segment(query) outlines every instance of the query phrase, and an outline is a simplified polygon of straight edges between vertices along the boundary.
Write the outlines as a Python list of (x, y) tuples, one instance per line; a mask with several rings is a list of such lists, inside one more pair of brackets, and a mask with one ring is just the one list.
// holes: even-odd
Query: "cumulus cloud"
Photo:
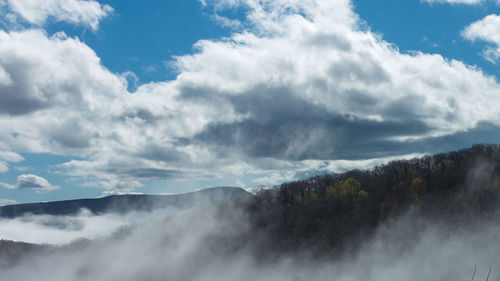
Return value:
[[(8, 32), (0, 31), (0, 51), (2, 58), (0, 62), (1, 68), (9, 75), (10, 83), (0, 83), (1, 96), (0, 114), (22, 115), (53, 107), (70, 107), (93, 110), (102, 100), (102, 96), (112, 96), (117, 94), (121, 89), (123, 82), (100, 65), (100, 60), (90, 48), (76, 38), (67, 38), (64, 33), (58, 33), (49, 37), (41, 30), (27, 30), (19, 32)], [(103, 90), (98, 90), (101, 86)]]
[(41, 177), (31, 174), (23, 174), (18, 176), (16, 185), (9, 184), (0, 182), (0, 186), (10, 189), (33, 189), (37, 192), (48, 192), (60, 189), (60, 187), (55, 185), (50, 184), (47, 180)]
[(484, 18), (471, 24), (465, 28), (462, 32), (462, 36), (467, 39), (473, 41), (484, 41), (493, 45), (486, 48), (483, 52), (484, 57), (488, 60), (494, 63), (500, 58), (500, 15), (489, 15)]
[[(221, 157), (235, 152), (251, 158), (269, 157), (292, 160), (377, 157), (377, 149), (383, 155), (402, 142), (442, 136), (474, 128), (484, 118), (493, 121), (498, 112), (487, 108), (487, 104), (497, 96), (499, 88), (493, 77), (489, 77), (479, 70), (454, 60), (448, 60), (440, 56), (420, 53), (402, 54), (394, 47), (368, 31), (360, 31), (348, 0), (331, 3), (320, 1), (244, 1), (253, 12), (250, 17), (259, 28), (256, 34), (243, 33), (233, 36), (232, 40), (222, 42), (204, 41), (198, 42), (199, 54), (179, 58), (180, 73), (178, 80), (192, 84), (182, 95), (188, 100), (226, 100), (245, 119), (229, 123), (211, 123), (194, 138), (196, 144), (211, 144)], [(287, 8), (298, 14), (279, 13)], [(362, 155), (365, 148), (371, 148), (372, 154)], [(490, 93), (483, 97), (483, 92), (476, 92), (480, 87)], [(483, 104), (481, 111), (470, 104)], [(481, 116), (485, 109), (491, 117)]]
[(29, 23), (41, 26), (44, 25), (47, 20), (51, 20), (67, 22), (73, 24), (87, 26), (94, 30), (98, 29), (99, 22), (113, 12), (112, 6), (105, 5), (93, 0), (7, 0), (0, 3), (9, 8), (13, 12)]
[[(100, 60), (90, 48), (75, 38), (67, 38), (62, 32), (49, 37), (41, 30), (27, 30), (19, 32), (8, 32), (0, 31), (0, 65), (9, 75), (12, 83), (0, 83), (0, 116), (0, 122), (7, 130), (0, 134), (0, 147), (13, 151), (58, 153), (57, 151), (70, 154), (75, 150), (81, 155), (85, 153), (93, 140), (98, 137), (98, 132), (94, 126), (105, 111), (103, 107), (112, 102), (113, 98), (125, 93), (126, 82), (113, 74), (100, 65)], [(113, 110), (112, 106), (105, 110)], [(59, 116), (66, 116), (62, 120)]]
[(205, 5), (215, 5), (219, 9), (242, 6), (247, 13), (244, 30), (219, 40), (202, 40), (195, 44), (195, 54), (177, 57), (174, 64), (179, 73), (175, 80), (140, 85), (132, 95), (127, 90), (127, 79), (121, 74), (112, 73), (103, 66), (95, 52), (79, 40), (61, 33), (51, 36), (39, 30), (12, 32), (0, 31), (0, 101), (0, 150), (52, 154), (80, 157), (57, 166), (61, 173), (85, 180), (87, 186), (103, 187), (106, 192), (132, 191), (142, 186), (142, 181), (178, 178), (206, 178), (254, 175), (264, 182), (271, 182), (278, 169), (285, 173), (304, 173), (325, 168), (340, 169), (338, 160), (374, 162), (378, 159), (444, 149), (438, 143), (469, 145), (467, 136), (489, 127), (484, 134), (499, 131), (500, 121), (500, 87), (495, 78), (472, 66), (434, 54), (400, 52), (396, 47), (368, 30), (363, 29), (350, 1), (300, 0), (260, 1), (243, 0), (239, 1), (206, 1)]

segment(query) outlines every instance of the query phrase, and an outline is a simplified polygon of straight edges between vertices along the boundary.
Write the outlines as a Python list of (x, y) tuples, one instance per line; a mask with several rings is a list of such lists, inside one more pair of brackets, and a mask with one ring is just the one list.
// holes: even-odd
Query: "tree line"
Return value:
[(305, 245), (327, 251), (344, 249), (348, 240), (363, 239), (374, 232), (379, 225), (391, 218), (398, 217), (411, 211), (427, 221), (444, 221), (452, 227), (459, 227), (476, 219), (491, 216), (498, 202), (500, 192), (500, 146), (480, 144), (467, 149), (407, 160), (397, 160), (366, 170), (354, 170), (341, 174), (328, 174), (282, 184), (273, 188), (261, 190), (247, 202), (246, 208), (254, 232), (265, 232), (274, 250), (292, 250)]

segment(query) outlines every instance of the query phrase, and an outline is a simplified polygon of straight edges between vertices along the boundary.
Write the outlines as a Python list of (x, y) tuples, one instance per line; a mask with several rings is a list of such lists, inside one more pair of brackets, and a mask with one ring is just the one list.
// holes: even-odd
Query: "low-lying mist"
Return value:
[(84, 210), (73, 216), (34, 215), (0, 220), (0, 237), (39, 243), (49, 243), (56, 246), (35, 247), (6, 245), (16, 258), (12, 259), (0, 250), (0, 280), (47, 280), (56, 281), (79, 280), (107, 281), (116, 280), (186, 281), (239, 280), (294, 281), (305, 280), (373, 281), (470, 280), (474, 273), (474, 280), (499, 280), (500, 245), (499, 241), (500, 225), (500, 146), (477, 146), (470, 149), (407, 161), (395, 161), (369, 171), (353, 171), (337, 176), (328, 175), (285, 184), (270, 190), (263, 190), (254, 196), (246, 195), (238, 199), (198, 201), (185, 205), (154, 210), (149, 212), (109, 213), (97, 215)]
[(98, 215), (92, 213), (86, 209), (82, 209), (78, 215), (67, 216), (57, 215), (34, 215), (30, 214), (16, 218), (0, 218), (0, 237), (7, 240), (27, 242), (37, 244), (64, 245), (78, 239), (93, 239), (105, 237), (120, 229), (153, 221), (159, 221), (167, 217), (175, 214), (178, 210), (177, 208), (169, 208), (167, 209), (161, 209), (154, 212), (139, 211), (135, 211), (124, 214), (114, 213), (109, 213)]
[(494, 268), (489, 280), (495, 280), (497, 264), (500, 256), (500, 244), (498, 238), (500, 222), (491, 220), (483, 221), (451, 231), (446, 225), (425, 223), (410, 213), (386, 223), (369, 240), (352, 242), (358, 244), (351, 253), (339, 258), (317, 257), (305, 247), (299, 251), (267, 258), (258, 253), (265, 253), (260, 237), (253, 237), (245, 214), (240, 208), (227, 206), (202, 206), (172, 210), (158, 210), (147, 214), (137, 212), (126, 215), (107, 215), (97, 216), (82, 212), (77, 216), (66, 217), (34, 216), (0, 222), (2, 234), (8, 229), (33, 242), (61, 243), (79, 237), (98, 238), (92, 241), (77, 241), (68, 245), (48, 248), (25, 257), (18, 263), (4, 268), (0, 271), (0, 280), (162, 280), (335, 280), (467, 280), (471, 278), (475, 264), (479, 265), (475, 280), (485, 280), (489, 267)]

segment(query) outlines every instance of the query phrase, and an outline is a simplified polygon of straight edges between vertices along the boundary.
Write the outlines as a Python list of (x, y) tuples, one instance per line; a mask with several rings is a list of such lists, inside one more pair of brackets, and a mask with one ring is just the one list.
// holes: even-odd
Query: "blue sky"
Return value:
[(485, 45), (484, 41), (473, 43), (461, 37), (460, 34), (464, 27), (491, 14), (498, 14), (500, 10), (499, 5), (492, 1), (485, 1), (478, 5), (423, 3), (419, 1), (406, 1), (384, 0), (379, 2), (367, 1), (354, 1), (357, 12), (372, 30), (381, 34), (386, 41), (396, 44), (403, 51), (420, 51), (430, 53), (439, 53), (446, 57), (461, 60), (471, 65), (476, 65), (493, 75), (500, 76), (500, 71), (497, 65), (483, 59), (480, 54)]
[[(170, 1), (153, 0), (148, 2), (101, 1), (100, 3), (107, 4), (114, 8), (114, 13), (100, 23), (99, 30), (94, 32), (87, 29), (58, 22), (50, 24), (45, 28), (52, 33), (64, 30), (68, 35), (77, 36), (97, 52), (104, 65), (114, 72), (124, 72), (131, 71), (139, 77), (141, 83), (169, 80), (175, 79), (177, 73), (167, 65), (172, 57), (192, 53), (194, 44), (201, 39), (217, 39), (231, 35), (232, 30), (217, 23), (213, 18), (214, 10), (204, 6), (198, 0)], [(242, 20), (244, 16), (243, 11), (236, 9), (230, 9), (220, 14)]]
[(500, 6), (497, 1), (452, 0), (435, 1), (279, 0), (146, 1), (102, 1), (64, 0), (36, 1), (0, 0), (0, 98), (0, 124), (4, 129), (0, 136), (0, 203), (47, 201), (135, 192), (161, 194), (184, 192), (215, 185), (235, 185), (249, 188), (262, 185), (269, 185), (328, 172), (340, 172), (354, 168), (368, 168), (395, 158), (405, 158), (466, 147), (478, 142), (495, 143), (500, 135), (499, 85), (500, 31)]

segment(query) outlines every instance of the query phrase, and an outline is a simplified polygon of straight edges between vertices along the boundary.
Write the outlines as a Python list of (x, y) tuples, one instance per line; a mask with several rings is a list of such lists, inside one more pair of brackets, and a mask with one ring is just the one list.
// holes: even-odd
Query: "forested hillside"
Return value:
[(476, 145), (468, 149), (410, 160), (399, 160), (368, 170), (355, 170), (339, 175), (325, 175), (283, 184), (272, 189), (265, 189), (258, 192), (247, 205), (252, 227), (266, 234), (273, 248), (287, 251), (302, 247), (316, 247), (321, 251), (342, 250), (353, 245), (345, 242), (360, 241), (376, 231), (380, 225), (390, 219), (407, 215), (411, 216), (410, 223), (416, 226), (423, 221), (439, 223), (453, 229), (463, 227), (489, 219), (497, 208), (500, 189), (500, 147), (496, 145)]

